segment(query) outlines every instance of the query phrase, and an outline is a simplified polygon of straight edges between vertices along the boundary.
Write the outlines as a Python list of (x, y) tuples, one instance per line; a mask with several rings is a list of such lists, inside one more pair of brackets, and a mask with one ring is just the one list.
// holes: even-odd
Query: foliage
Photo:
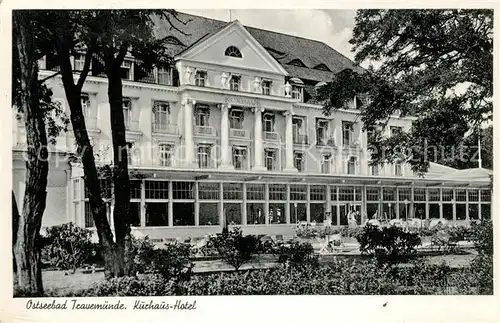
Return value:
[[(356, 63), (366, 61), (377, 62), (378, 68), (343, 70), (330, 82), (319, 89), (318, 100), (323, 102), (325, 114), (330, 114), (333, 110), (345, 107), (356, 96), (360, 99), (361, 119), (365, 130), (372, 129), (376, 133), (368, 140), (371, 147), (373, 164), (392, 162), (399, 159), (407, 160), (414, 171), (421, 174), (427, 171), (431, 160), (462, 167), (470, 167), (476, 162), (471, 159), (477, 144), (463, 139), (469, 129), (477, 129), (481, 123), (492, 118), (493, 68), (493, 10), (452, 9), (448, 10), (403, 10), (358, 10), (351, 43), (356, 54)], [(390, 118), (395, 115), (403, 116), (410, 115), (418, 116), (410, 130), (387, 138), (381, 135)], [(465, 150), (467, 160), (462, 162), (459, 152)]]
[(155, 248), (155, 246), (147, 237), (143, 239), (133, 239), (133, 248), (132, 252), (134, 255), (134, 270), (137, 274), (150, 273), (155, 273), (161, 275), (165, 280), (176, 279), (182, 280), (190, 278), (192, 272), (193, 264), (189, 258), (190, 254), (190, 246), (182, 244), (166, 244), (164, 248)]
[(92, 244), (90, 239), (92, 235), (92, 231), (76, 226), (72, 222), (64, 224), (46, 228), (48, 244), (42, 249), (42, 258), (46, 258), (50, 265), (66, 270), (72, 269), (73, 273), (89, 259), (92, 255)]
[(478, 289), (474, 281), (468, 278), (466, 270), (452, 270), (444, 264), (434, 265), (420, 262), (410, 263), (403, 267), (399, 266), (395, 267), (386, 265), (380, 266), (376, 261), (362, 261), (340, 260), (331, 264), (307, 265), (297, 268), (282, 266), (271, 269), (195, 275), (188, 281), (168, 281), (158, 275), (142, 275), (135, 277), (126, 277), (100, 282), (81, 296), (137, 296), (212, 295), (429, 295), (438, 294), (477, 293)]
[(323, 238), (327, 236), (328, 235), (336, 234), (340, 232), (340, 230), (332, 227), (321, 227), (305, 226), (301, 226), (296, 229), (296, 233), (298, 237), (303, 238)]
[(492, 256), (493, 254), (493, 225), (491, 220), (483, 220), (479, 222), (472, 222), (471, 224), (470, 233), (471, 239), (474, 243), (476, 251), (481, 255)]
[(380, 227), (367, 224), (363, 229), (363, 231), (356, 237), (360, 245), (360, 250), (362, 254), (367, 254), (374, 255), (379, 261), (384, 262), (388, 261), (391, 262), (405, 260), (411, 256), (415, 255), (416, 251), (415, 247), (421, 244), (421, 240), (417, 233), (406, 232), (401, 228), (394, 226)]
[(251, 259), (252, 254), (256, 252), (258, 247), (258, 241), (257, 237), (251, 235), (243, 236), (241, 228), (235, 227), (226, 234), (219, 234), (216, 236), (211, 238), (211, 242), (218, 251), (223, 260), (238, 270), (241, 266), (243, 264)]
[(277, 247), (276, 253), (278, 256), (278, 263), (286, 264), (292, 267), (315, 266), (319, 265), (318, 259), (318, 255), (315, 254), (312, 245), (309, 243), (303, 243), (298, 241), (294, 241), (288, 245), (282, 244)]

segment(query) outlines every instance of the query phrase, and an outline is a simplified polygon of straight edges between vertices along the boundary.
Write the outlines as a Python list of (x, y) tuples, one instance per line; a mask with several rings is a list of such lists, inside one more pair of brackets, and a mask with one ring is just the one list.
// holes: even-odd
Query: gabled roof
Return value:
[[(270, 53), (291, 76), (313, 81), (323, 81), (327, 82), (331, 80), (337, 72), (347, 68), (361, 71), (362, 69), (349, 59), (338, 52), (334, 49), (322, 42), (304, 38), (252, 27), (244, 26), (247, 31)], [(176, 27), (184, 32), (184, 34), (171, 27), (166, 21), (162, 20), (158, 17), (153, 18), (156, 24), (155, 32), (158, 38), (163, 38), (169, 36), (174, 36), (185, 46), (175, 45), (169, 45), (169, 55), (176, 56), (200, 41), (201, 39), (213, 34), (225, 27), (228, 22), (178, 12), (178, 18), (182, 23), (172, 20)], [(297, 58), (304, 63), (307, 67), (301, 67), (285, 64)], [(321, 64), (325, 64), (331, 72), (311, 68)]]

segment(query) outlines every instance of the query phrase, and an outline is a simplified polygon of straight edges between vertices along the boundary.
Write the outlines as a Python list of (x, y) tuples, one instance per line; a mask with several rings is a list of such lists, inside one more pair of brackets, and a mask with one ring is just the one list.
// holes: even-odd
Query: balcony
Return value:
[(308, 144), (308, 137), (307, 135), (299, 134), (293, 134), (293, 143), (296, 144)]
[(275, 132), (264, 131), (263, 134), (263, 139), (267, 141), (279, 141), (280, 139), (279, 133)]
[(244, 138), (248, 139), (249, 137), (249, 133), (248, 131), (243, 129), (239, 129), (231, 128), (230, 131), (229, 136), (235, 138)]
[(209, 136), (216, 136), (216, 133), (214, 128), (210, 126), (200, 126), (196, 125), (195, 127), (195, 131), (194, 131), (196, 135)]
[(172, 135), (178, 135), (179, 133), (179, 127), (176, 125), (160, 123), (153, 123), (153, 133), (165, 134)]
[(334, 138), (317, 138), (316, 146), (323, 146), (336, 147)]

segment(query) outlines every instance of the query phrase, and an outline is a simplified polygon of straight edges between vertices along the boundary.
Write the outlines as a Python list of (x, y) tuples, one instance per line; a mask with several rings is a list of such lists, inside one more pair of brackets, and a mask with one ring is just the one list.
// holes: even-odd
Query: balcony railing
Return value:
[(335, 147), (335, 140), (332, 138), (317, 138), (317, 143), (315, 143), (319, 146), (328, 146)]
[(264, 131), (263, 134), (264, 141), (265, 140), (274, 141), (278, 141), (280, 140), (279, 133), (275, 132)]
[(239, 129), (231, 128), (230, 131), (230, 137), (241, 138), (249, 138), (249, 133), (248, 131), (243, 129)]
[(199, 125), (195, 126), (195, 134), (199, 135), (214, 136), (216, 135), (215, 130), (213, 127), (209, 126), (197, 126)]
[(299, 134), (294, 134), (293, 137), (293, 143), (296, 144), (308, 144), (308, 137), (307, 135)]
[(156, 133), (166, 134), (177, 135), (179, 134), (179, 129), (177, 125), (168, 124), (160, 123), (153, 123), (153, 132)]

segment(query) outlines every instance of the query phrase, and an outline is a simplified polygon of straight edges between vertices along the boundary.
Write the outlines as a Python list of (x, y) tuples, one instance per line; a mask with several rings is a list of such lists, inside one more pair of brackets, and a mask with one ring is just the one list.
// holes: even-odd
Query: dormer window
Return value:
[(163, 40), (167, 43), (173, 45), (183, 46), (185, 45), (181, 43), (176, 37), (172, 36), (168, 36)]
[(238, 58), (242, 58), (242, 55), (240, 51), (237, 47), (233, 46), (229, 46), (225, 51), (225, 56), (233, 57)]
[(331, 71), (326, 65), (322, 63), (323, 64), (319, 64), (313, 67), (313, 69), (325, 71), (331, 72)]
[(207, 75), (206, 71), (197, 71), (195, 77), (195, 85), (201, 87), (205, 87), (206, 85), (206, 79)]
[(271, 93), (271, 88), (272, 82), (269, 80), (263, 80), (262, 83), (262, 94), (265, 95), (270, 95)]
[(292, 98), (299, 100), (301, 102), (302, 102), (303, 94), (303, 88), (301, 86), (293, 85), (292, 88)]
[(299, 59), (294, 59), (289, 62), (286, 64), (300, 67), (308, 67)]

